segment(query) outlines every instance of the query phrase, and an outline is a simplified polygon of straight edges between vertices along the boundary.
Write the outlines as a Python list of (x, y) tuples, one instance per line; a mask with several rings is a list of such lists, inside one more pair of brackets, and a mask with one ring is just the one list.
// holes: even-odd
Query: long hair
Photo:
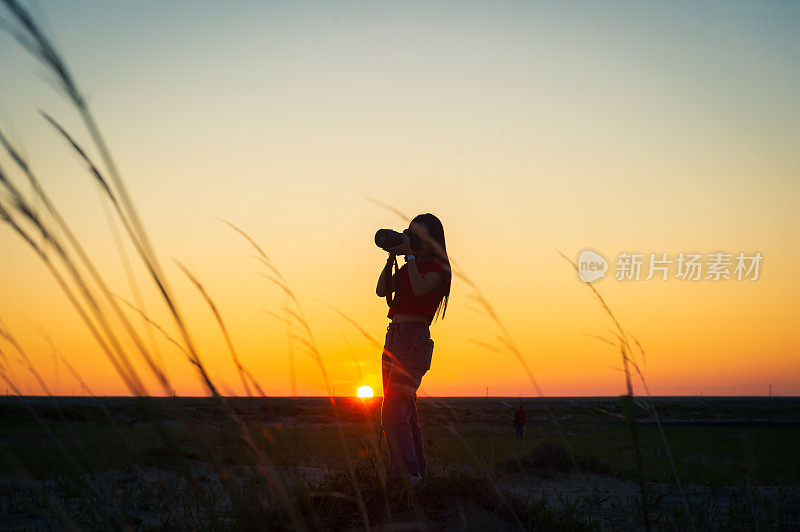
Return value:
[(429, 243), (435, 256), (446, 265), (446, 270), (451, 274), (447, 276), (446, 283), (447, 283), (444, 295), (437, 308), (434, 318), (436, 320), (441, 310), (441, 318), (444, 319), (446, 309), (449, 299), (452, 277), (451, 269), (449, 259), (447, 253), (443, 226), (441, 221), (434, 215), (430, 213), (424, 213), (416, 216), (411, 223), (418, 223), (425, 226), (430, 237)]

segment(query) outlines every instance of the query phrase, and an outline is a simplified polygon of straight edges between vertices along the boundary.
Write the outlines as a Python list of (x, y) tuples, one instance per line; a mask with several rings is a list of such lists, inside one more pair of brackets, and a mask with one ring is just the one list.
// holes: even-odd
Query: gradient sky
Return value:
[[(380, 351), (327, 305), (338, 308), (381, 341), (387, 324), (385, 302), (373, 293), (385, 255), (371, 243), (377, 227), (405, 227), (400, 218), (366, 198), (376, 198), (410, 215), (433, 211), (444, 222), (449, 252), (494, 307), (529, 364), (545, 395), (609, 395), (625, 393), (619, 353), (590, 335), (609, 335), (611, 322), (558, 250), (575, 259), (583, 248), (597, 249), (612, 261), (619, 252), (760, 252), (764, 257), (758, 282), (617, 281), (610, 277), (595, 284), (622, 323), (646, 348), (645, 376), (653, 395), (723, 395), (800, 394), (799, 271), (800, 175), (800, 5), (788, 2), (629, 3), (415, 2), (132, 2), (77, 1), (31, 3), (66, 57), (99, 122), (210, 369), (224, 391), (243, 393), (227, 348), (204, 302), (175, 264), (178, 259), (200, 277), (221, 311), (242, 359), (270, 395), (291, 394), (287, 326), (262, 311), (282, 312), (288, 298), (266, 279), (248, 244), (217, 219), (231, 220), (257, 240), (292, 284), (312, 327), (337, 394), (353, 394), (362, 381), (380, 390)], [(27, 157), (117, 293), (133, 300), (96, 188), (73, 155), (36, 112), (46, 109), (88, 146), (89, 137), (63, 96), (53, 89), (43, 69), (4, 34), (0, 40), (0, 126)], [(99, 395), (128, 392), (37, 257), (5, 226), (0, 229), (0, 315), (57, 394), (83, 393), (64, 367), (56, 363), (51, 341)], [(436, 349), (420, 395), (481, 395), (536, 395), (517, 359), (483, 349), (470, 340), (496, 344), (497, 327), (476, 307), (467, 284), (456, 278), (446, 319), (431, 326)], [(204, 394), (196, 373), (177, 350), (158, 338), (159, 351), (178, 395)], [(326, 394), (322, 377), (313, 360), (295, 346), (299, 395)], [(137, 264), (149, 314), (174, 334), (175, 327)], [(6, 341), (0, 348), (12, 358), (12, 375), (26, 393), (42, 393)], [(4, 153), (0, 162), (7, 172), (13, 167)]]

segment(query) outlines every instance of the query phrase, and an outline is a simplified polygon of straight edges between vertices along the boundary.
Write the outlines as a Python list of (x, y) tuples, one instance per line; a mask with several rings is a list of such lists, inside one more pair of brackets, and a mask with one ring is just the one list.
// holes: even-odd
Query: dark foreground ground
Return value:
[(511, 419), (519, 398), (419, 398), (419, 406), (430, 466), (425, 483), (415, 490), (387, 477), (379, 421), (380, 399), (328, 398), (229, 398), (223, 403), (207, 398), (1, 398), (0, 403), (0, 530), (65, 528), (128, 529), (288, 528), (337, 529), (353, 528), (476, 530), (554, 529), (655, 529), (728, 528), (797, 529), (800, 525), (800, 398), (652, 398), (649, 403), (636, 404), (636, 436), (642, 464), (642, 478), (638, 475), (635, 440), (618, 398), (524, 399), (529, 419), (524, 440), (516, 439)]

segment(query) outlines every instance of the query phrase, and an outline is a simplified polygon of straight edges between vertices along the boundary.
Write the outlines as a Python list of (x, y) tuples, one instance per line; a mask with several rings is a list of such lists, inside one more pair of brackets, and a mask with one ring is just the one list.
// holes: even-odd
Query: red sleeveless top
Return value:
[(429, 324), (431, 323), (438, 307), (447, 290), (451, 273), (446, 266), (436, 261), (417, 261), (416, 264), (419, 271), (423, 276), (430, 271), (436, 271), (442, 274), (443, 280), (438, 287), (420, 297), (414, 296), (409, 277), (408, 264), (404, 264), (398, 271), (395, 279), (397, 294), (399, 294), (399, 305), (390, 307), (387, 316), (390, 318), (396, 314), (409, 314), (420, 315), (429, 317)]

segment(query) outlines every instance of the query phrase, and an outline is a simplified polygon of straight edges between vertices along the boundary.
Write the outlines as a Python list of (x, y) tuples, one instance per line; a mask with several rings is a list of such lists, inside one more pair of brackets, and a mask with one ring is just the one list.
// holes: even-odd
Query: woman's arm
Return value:
[(415, 261), (408, 261), (406, 264), (408, 271), (410, 283), (415, 297), (420, 297), (436, 289), (440, 285), (443, 280), (443, 275), (436, 271), (430, 271), (423, 276), (419, 271)]
[[(379, 277), (376, 289), (377, 296), (381, 297), (385, 297), (387, 294), (387, 289), (386, 274), (387, 270), (391, 272), (391, 270), (388, 266), (389, 264), (388, 261), (382, 270)], [(393, 279), (397, 276), (393, 275), (392, 277)]]

